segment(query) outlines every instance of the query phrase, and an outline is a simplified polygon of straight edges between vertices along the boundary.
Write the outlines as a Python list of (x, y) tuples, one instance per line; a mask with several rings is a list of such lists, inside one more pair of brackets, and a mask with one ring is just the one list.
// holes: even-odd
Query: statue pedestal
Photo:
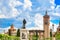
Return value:
[(54, 36), (52, 39), (52, 40), (56, 40)]
[(20, 40), (29, 40), (29, 31), (25, 29), (20, 29)]

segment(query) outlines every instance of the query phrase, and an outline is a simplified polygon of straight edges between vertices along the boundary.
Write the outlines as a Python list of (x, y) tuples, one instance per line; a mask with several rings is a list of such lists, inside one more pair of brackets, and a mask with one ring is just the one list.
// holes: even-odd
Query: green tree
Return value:
[(12, 36), (10, 36), (6, 34), (0, 34), (0, 40), (20, 40), (20, 37)]
[(32, 40), (38, 40), (39, 36), (34, 34), (32, 38)]
[(52, 37), (52, 32), (50, 32), (50, 37)]
[(57, 33), (55, 36), (57, 40), (59, 40), (60, 38), (60, 33)]
[(17, 37), (20, 37), (20, 29), (18, 29), (17, 32)]

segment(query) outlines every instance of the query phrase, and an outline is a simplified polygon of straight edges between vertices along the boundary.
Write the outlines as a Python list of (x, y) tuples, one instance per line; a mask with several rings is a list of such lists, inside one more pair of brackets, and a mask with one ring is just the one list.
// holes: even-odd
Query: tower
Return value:
[(49, 20), (50, 18), (48, 14), (47, 15), (47, 10), (46, 13), (43, 17), (43, 21), (44, 31), (44, 35), (45, 39), (48, 38), (50, 38), (50, 31), (49, 24), (50, 24)]

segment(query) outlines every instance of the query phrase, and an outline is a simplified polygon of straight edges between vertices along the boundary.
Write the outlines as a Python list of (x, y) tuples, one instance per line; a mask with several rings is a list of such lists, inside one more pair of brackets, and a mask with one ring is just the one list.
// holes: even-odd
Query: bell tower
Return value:
[(46, 13), (43, 17), (43, 21), (44, 31), (44, 35), (45, 39), (48, 38), (50, 38), (50, 31), (49, 24), (50, 24), (49, 20), (50, 18), (48, 14), (47, 15), (47, 10)]

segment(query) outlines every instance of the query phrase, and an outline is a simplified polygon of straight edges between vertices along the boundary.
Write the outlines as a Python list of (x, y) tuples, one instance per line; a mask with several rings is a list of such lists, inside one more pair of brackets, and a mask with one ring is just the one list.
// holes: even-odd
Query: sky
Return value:
[(27, 29), (36, 29), (43, 30), (43, 16), (45, 15), (46, 9), (48, 13), (48, 14), (50, 17), (50, 28), (52, 28), (52, 24), (56, 25), (54, 26), (54, 30), (55, 32), (59, 24), (60, 14), (60, 0), (43, 0), (45, 1), (39, 0), (0, 0), (0, 32), (3, 32), (3, 30), (9, 29), (12, 24), (13, 24), (15, 28), (21, 28), (23, 24), (23, 19), (25, 19), (27, 21), (26, 26)]

